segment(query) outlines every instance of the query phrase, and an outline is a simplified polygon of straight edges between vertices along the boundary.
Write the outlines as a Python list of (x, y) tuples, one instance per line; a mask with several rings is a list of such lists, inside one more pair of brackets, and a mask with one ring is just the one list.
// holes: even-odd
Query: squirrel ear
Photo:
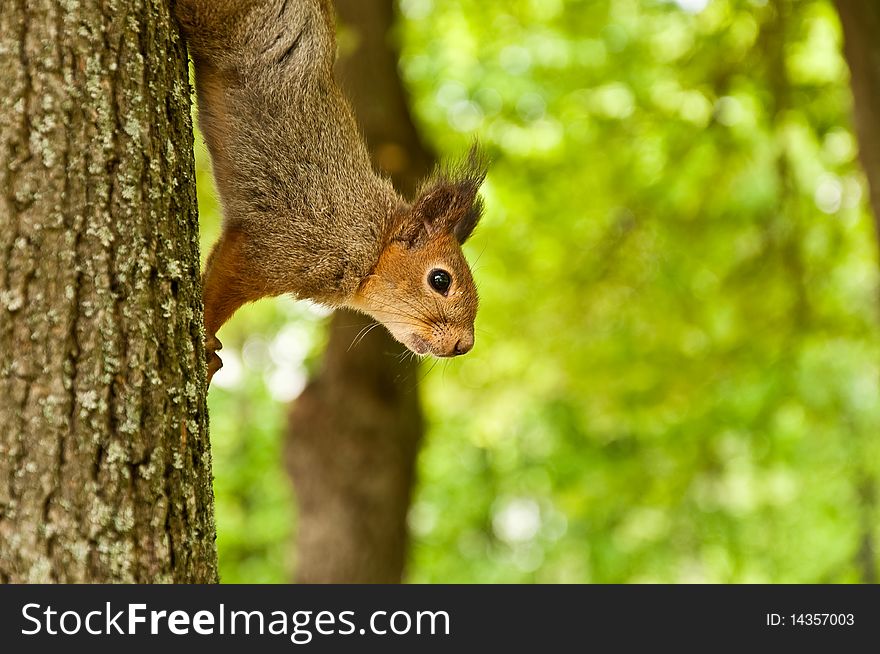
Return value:
[(421, 221), (429, 238), (439, 232), (450, 231), (460, 243), (464, 243), (474, 230), (482, 214), (483, 204), (478, 195), (479, 189), (487, 174), (487, 161), (475, 144), (464, 163), (437, 172), (419, 193), (412, 210), (413, 216)]
[(462, 244), (468, 239), (482, 217), (483, 209), (483, 200), (474, 194), (474, 198), (470, 204), (469, 208), (464, 213), (455, 223), (452, 231), (459, 243)]
[(417, 211), (415, 206), (400, 209), (395, 217), (391, 235), (391, 240), (405, 243), (407, 247), (411, 248), (416, 247), (421, 247), (434, 233), (433, 227), (429, 225)]

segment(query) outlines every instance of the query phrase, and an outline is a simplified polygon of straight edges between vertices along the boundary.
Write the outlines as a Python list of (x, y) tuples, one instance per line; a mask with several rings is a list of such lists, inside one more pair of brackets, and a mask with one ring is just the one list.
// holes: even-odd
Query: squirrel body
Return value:
[(224, 214), (222, 233), (208, 258), (203, 278), (209, 380), (219, 367), (217, 331), (241, 305), (263, 297), (288, 294), (329, 306), (354, 308), (374, 317), (398, 340), (417, 353), (451, 357), (471, 349), (478, 296), (460, 246), (477, 223), (482, 209), (477, 193), (486, 171), (475, 156), (458, 171), (443, 173), (425, 184), (412, 204), (402, 198), (387, 179), (375, 173), (350, 107), (333, 76), (335, 25), (330, 0), (177, 0), (174, 11), (183, 29), (195, 67), (200, 124), (210, 152)]

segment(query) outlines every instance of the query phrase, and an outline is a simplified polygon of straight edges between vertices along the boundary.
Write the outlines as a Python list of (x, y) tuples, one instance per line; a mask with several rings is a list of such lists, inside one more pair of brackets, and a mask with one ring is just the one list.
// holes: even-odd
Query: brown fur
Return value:
[[(240, 305), (264, 297), (288, 293), (332, 306), (357, 308), (382, 322), (396, 338), (416, 352), (446, 356), (465, 352), (473, 345), (473, 322), (477, 307), (476, 289), (460, 246), (476, 225), (482, 207), (476, 194), (486, 172), (475, 155), (463, 169), (443, 172), (425, 185), (412, 205), (398, 195), (388, 180), (375, 173), (349, 107), (332, 76), (336, 32), (330, 0), (176, 0), (175, 11), (186, 36), (195, 65), (201, 127), (209, 147), (224, 209), (224, 231), (211, 253), (204, 275), (204, 298), (210, 375), (219, 368), (217, 331)], [(431, 288), (426, 278), (433, 268), (447, 269), (454, 281), (445, 296)]]

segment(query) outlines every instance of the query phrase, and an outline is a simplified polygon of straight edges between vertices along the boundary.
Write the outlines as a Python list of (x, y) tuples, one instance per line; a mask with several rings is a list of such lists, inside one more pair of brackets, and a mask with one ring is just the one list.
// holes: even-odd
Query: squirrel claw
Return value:
[(213, 376), (223, 365), (222, 361), (215, 351), (222, 349), (222, 343), (214, 335), (206, 339), (207, 382), (208, 387)]
[(209, 386), (213, 376), (223, 365), (222, 361), (216, 352), (208, 352), (207, 357), (207, 383)]

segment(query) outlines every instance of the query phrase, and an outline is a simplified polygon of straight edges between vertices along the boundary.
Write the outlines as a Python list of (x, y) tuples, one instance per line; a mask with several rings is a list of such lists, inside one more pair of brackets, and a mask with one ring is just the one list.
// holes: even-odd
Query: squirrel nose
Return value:
[(474, 340), (473, 336), (465, 336), (457, 341), (454, 347), (454, 355), (461, 355), (466, 353), (470, 351), (474, 344)]

